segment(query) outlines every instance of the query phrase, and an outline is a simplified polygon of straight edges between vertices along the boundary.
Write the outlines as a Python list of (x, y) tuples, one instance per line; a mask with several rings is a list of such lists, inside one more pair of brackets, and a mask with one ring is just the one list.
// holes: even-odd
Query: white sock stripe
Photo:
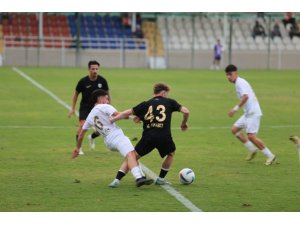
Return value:
[(118, 170), (118, 171), (123, 173), (126, 174), (123, 170)]

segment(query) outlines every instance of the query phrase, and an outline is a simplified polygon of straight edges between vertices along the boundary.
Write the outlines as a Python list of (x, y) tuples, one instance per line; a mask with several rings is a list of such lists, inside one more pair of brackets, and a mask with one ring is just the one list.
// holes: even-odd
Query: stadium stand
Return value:
[[(203, 50), (212, 49), (213, 44), (218, 38), (222, 38), (224, 35), (222, 17), (186, 16), (160, 16), (157, 21), (162, 37), (165, 47), (166, 45), (169, 49), (178, 50), (178, 49), (187, 50), (193, 48), (197, 50), (199, 49)], [(254, 40), (251, 36), (252, 27), (256, 19), (254, 14), (248, 17), (234, 19), (232, 20), (233, 32), (233, 37), (232, 46), (233, 50), (266, 50), (268, 47), (268, 38), (257, 37)], [(271, 48), (274, 49), (288, 50), (297, 49), (300, 47), (298, 43), (299, 38), (293, 38), (291, 41), (286, 30), (281, 22), (279, 23), (281, 34), (283, 34), (283, 38), (274, 38), (271, 42)], [(261, 25), (267, 30), (267, 23), (259, 17)], [(276, 19), (271, 21), (271, 28), (276, 23)]]
[[(133, 38), (133, 33), (130, 28), (124, 28), (121, 23), (121, 16), (110, 16), (106, 14), (102, 16), (98, 14), (92, 15), (88, 15), (80, 15), (80, 31), (79, 35), (81, 40), (80, 45), (81, 48), (88, 48), (119, 49), (124, 46), (127, 49), (146, 49), (146, 43)], [(76, 14), (71, 14), (67, 15), (63, 14), (53, 14), (43, 13), (43, 33), (44, 39), (40, 47), (51, 48), (59, 48), (64, 47), (69, 48), (74, 47), (75, 39), (77, 35), (77, 29)], [(38, 47), (38, 22), (36, 14), (32, 13), (11, 13), (12, 19), (10, 24), (8, 21), (3, 21), (3, 29), (7, 47)]]
[[(216, 40), (224, 36), (224, 26), (223, 19), (220, 15), (204, 16), (201, 14), (193, 16), (188, 14), (180, 15), (176, 15), (161, 14), (154, 20), (144, 20), (142, 24), (142, 29), (149, 45), (148, 53), (151, 55), (156, 54), (160, 56), (165, 54), (165, 49), (178, 50), (207, 50), (211, 49)], [(38, 40), (38, 21), (36, 13), (10, 13), (10, 20), (2, 20), (2, 26), (3, 34), (6, 40), (5, 45), (8, 47), (35, 47), (39, 46), (49, 48), (74, 47), (74, 40), (77, 36), (77, 22), (76, 13), (62, 14), (55, 14), (43, 13), (43, 34), (45, 39), (41, 45)], [(134, 38), (134, 34), (129, 27), (123, 27), (121, 14), (97, 14), (87, 13), (85, 14), (80, 14), (80, 30), (79, 35), (81, 39), (81, 48), (85, 49), (87, 48), (118, 49), (122, 48), (131, 49), (146, 49), (146, 42), (142, 42)], [(257, 18), (255, 14), (249, 14), (245, 16), (232, 19), (233, 34), (232, 45), (232, 50), (266, 50), (268, 47), (268, 38), (263, 38), (259, 36), (254, 39), (251, 36), (253, 24), (257, 19), (267, 32), (267, 36), (269, 36), (268, 25), (265, 19)], [(282, 38), (275, 37), (270, 44), (271, 49), (291, 50), (300, 48), (299, 43), (299, 37), (289, 38), (288, 32), (280, 20), (280, 18), (276, 18), (271, 21), (271, 28), (276, 22), (279, 23)]]
[[(290, 37), (288, 28), (283, 25), (284, 13), (265, 13), (264, 17), (258, 17), (256, 13), (210, 13), (141, 13), (138, 22), (141, 26), (144, 38), (138, 38), (133, 31), (135, 27), (124, 26), (122, 13), (43, 13), (43, 26), (42, 35), (39, 34), (38, 18), (42, 15), (38, 13), (9, 13), (5, 15), (6, 19), (1, 19), (3, 37), (2, 44), (4, 48), (4, 57), (8, 62), (10, 58), (5, 56), (11, 54), (17, 48), (25, 57), (28, 63), (38, 49), (42, 48), (43, 52), (49, 49), (61, 55), (61, 64), (68, 63), (67, 56), (70, 62), (77, 49), (82, 49), (81, 53), (88, 55), (95, 54), (97, 50), (101, 50), (110, 56), (119, 57), (118, 62), (122, 65), (127, 63), (131, 65), (146, 65), (138, 60), (124, 60), (124, 56), (128, 59), (133, 55), (141, 54), (148, 67), (151, 60), (157, 64), (157, 58), (166, 66), (174, 65), (182, 67), (189, 66), (194, 67), (203, 66), (209, 64), (209, 58), (216, 40), (220, 39), (225, 51), (229, 48), (229, 37), (231, 37), (231, 49), (234, 53), (243, 54), (247, 59), (248, 55), (272, 52), (273, 56), (268, 56), (274, 65), (275, 57), (278, 57), (277, 64), (279, 69), (281, 61), (285, 63), (286, 57), (280, 57), (287, 54), (293, 56), (300, 47), (300, 37), (296, 36)], [(265, 37), (257, 36), (253, 39), (252, 34), (253, 25), (257, 19), (267, 32)], [(271, 36), (271, 28), (278, 22), (281, 36)], [(197, 57), (203, 57), (200, 64)], [(297, 20), (298, 13), (294, 14)], [(224, 57), (230, 57), (226, 53)], [(232, 29), (230, 34), (230, 24)]]
[(149, 55), (164, 56), (164, 46), (161, 35), (160, 30), (155, 22), (151, 21), (144, 21), (142, 25), (142, 29), (145, 36), (148, 41), (148, 47), (149, 45), (148, 52)]

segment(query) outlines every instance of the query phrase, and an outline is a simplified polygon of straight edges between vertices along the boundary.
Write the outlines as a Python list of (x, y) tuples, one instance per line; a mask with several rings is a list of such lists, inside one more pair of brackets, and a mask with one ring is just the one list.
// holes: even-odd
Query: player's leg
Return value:
[(127, 160), (127, 158), (122, 164), (117, 173), (114, 180), (109, 184), (109, 187), (116, 188), (114, 187), (118, 187), (121, 180), (127, 173), (129, 170)]
[(101, 135), (96, 131), (93, 132), (93, 133), (88, 136), (89, 143), (90, 145), (90, 147), (93, 151), (95, 148), (95, 138), (99, 137)]
[(137, 155), (135, 151), (133, 146), (128, 137), (124, 136), (119, 137), (114, 140), (115, 149), (119, 149), (118, 150), (122, 156), (123, 155), (126, 159), (122, 164), (119, 171), (118, 172), (116, 178), (109, 186), (112, 187), (114, 182), (117, 183), (117, 187), (122, 177), (124, 177), (126, 173), (130, 170), (133, 176), (135, 177), (136, 181), (136, 185), (139, 187), (146, 184), (147, 185), (153, 183), (153, 179), (147, 179), (141, 169), (138, 162)]
[(166, 176), (173, 162), (175, 154), (176, 147), (174, 142), (171, 136), (167, 137), (165, 137), (160, 139), (160, 141), (157, 140), (157, 146), (156, 146), (162, 158), (165, 157), (165, 159), (163, 160), (159, 175), (159, 176), (156, 181), (155, 184), (160, 185), (168, 184), (168, 183), (165, 179)]
[(253, 159), (256, 156), (257, 152), (257, 148), (248, 138), (246, 134), (242, 132), (242, 129), (246, 127), (246, 119), (244, 115), (243, 115), (236, 121), (231, 130), (233, 135), (242, 143), (249, 152), (246, 158), (247, 161), (249, 161)]
[[(78, 136), (81, 131), (83, 126), (90, 111), (89, 109), (84, 107), (80, 107), (79, 110), (79, 126), (77, 130), (76, 141), (78, 138)], [(84, 154), (82, 150), (82, 149), (81, 147), (79, 154), (82, 155)]]
[(220, 58), (218, 57), (216, 61), (216, 70), (220, 70)]
[(266, 165), (270, 165), (275, 161), (276, 157), (264, 143), (262, 140), (257, 137), (257, 134), (259, 130), (260, 122), (260, 117), (250, 117), (252, 118), (247, 118), (246, 123), (246, 130), (248, 139), (259, 149), (260, 149), (263, 154), (267, 157), (265, 164)]
[(168, 184), (168, 183), (165, 179), (166, 176), (169, 171), (170, 168), (174, 159), (175, 152), (171, 152), (173, 153), (169, 153), (164, 160), (162, 164), (162, 166), (160, 170), (159, 176), (156, 181), (155, 184), (160, 185)]
[(136, 181), (136, 186), (139, 187), (143, 185), (149, 185), (153, 183), (153, 180), (151, 179), (147, 179), (144, 175), (140, 167), (139, 167), (135, 152), (136, 151), (132, 151), (128, 153), (126, 157), (127, 157), (128, 168), (131, 172), (134, 177), (135, 177)]
[[(80, 126), (82, 127), (91, 110), (92, 110), (92, 108), (86, 107), (81, 107), (79, 110), (79, 117), (81, 125)], [(95, 148), (95, 141), (94, 139), (99, 136), (101, 135), (97, 132), (95, 131), (90, 135), (88, 135), (88, 139), (90, 146), (90, 147), (93, 151)]]
[(276, 159), (276, 157), (271, 151), (264, 143), (262, 140), (257, 137), (255, 133), (248, 133), (248, 137), (250, 141), (256, 145), (267, 158), (265, 164), (266, 165), (271, 165)]
[[(76, 145), (77, 143), (78, 137), (80, 132), (81, 132), (83, 125), (85, 121), (86, 120), (79, 120), (79, 124), (76, 135)], [(84, 155), (84, 151), (83, 153), (82, 148), (80, 148), (79, 155)]]
[[(123, 163), (121, 165), (118, 171), (117, 172), (117, 173), (114, 180), (113, 180), (109, 186), (112, 187), (117, 187), (124, 176), (128, 173), (129, 169), (127, 160), (125, 159)], [(138, 164), (140, 168), (141, 174), (142, 172), (143, 177), (146, 177), (139, 163), (139, 162), (138, 160)], [(137, 151), (134, 151), (136, 155), (137, 160), (141, 157), (135, 152)]]
[(214, 57), (212, 66), (211, 67), (212, 70), (216, 69), (216, 66), (217, 62), (215, 57)]
[[(119, 184), (122, 178), (126, 175), (129, 170), (128, 163), (127, 159), (125, 159), (125, 160), (122, 164), (116, 175), (115, 179), (113, 180), (109, 186), (112, 187), (117, 187)], [(135, 148), (136, 149), (135, 152), (137, 160), (141, 157), (140, 155), (144, 154), (144, 150), (146, 149), (147, 141), (142, 137), (140, 141), (137, 144)], [(140, 151), (140, 154), (137, 153), (137, 151)]]
[(213, 59), (213, 61), (210, 67), (211, 70), (214, 70), (215, 66), (215, 59)]

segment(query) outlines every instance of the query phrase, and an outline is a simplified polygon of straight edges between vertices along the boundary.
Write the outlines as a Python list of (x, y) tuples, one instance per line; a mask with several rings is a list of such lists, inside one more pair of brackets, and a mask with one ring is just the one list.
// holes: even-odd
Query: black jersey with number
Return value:
[(80, 104), (80, 108), (92, 108), (93, 106), (91, 99), (91, 95), (94, 90), (101, 89), (108, 91), (109, 89), (106, 79), (101, 76), (98, 75), (96, 80), (94, 81), (90, 80), (88, 75), (79, 80), (78, 85), (77, 83), (76, 90), (77, 92), (82, 94), (82, 98)]
[(133, 108), (134, 114), (140, 118), (143, 122), (143, 136), (145, 135), (158, 136), (171, 135), (171, 129), (170, 131), (172, 113), (175, 111), (180, 111), (181, 105), (176, 101), (172, 99), (159, 96), (151, 99), (147, 101), (141, 103)]

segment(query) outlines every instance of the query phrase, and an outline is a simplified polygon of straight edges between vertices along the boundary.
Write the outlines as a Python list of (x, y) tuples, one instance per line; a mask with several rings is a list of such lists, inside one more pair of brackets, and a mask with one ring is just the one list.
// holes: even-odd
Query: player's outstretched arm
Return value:
[(186, 107), (182, 106), (180, 110), (181, 113), (182, 111), (183, 115), (183, 119), (181, 125), (181, 129), (182, 131), (186, 131), (188, 129), (188, 125), (187, 123), (189, 116), (190, 112)]
[(126, 110), (117, 114), (116, 116), (112, 116), (110, 119), (110, 122), (113, 123), (119, 120), (127, 118), (131, 115), (133, 114), (133, 113), (132, 109), (127, 109), (129, 110)]
[(72, 102), (72, 106), (70, 112), (68, 114), (69, 119), (70, 117), (75, 115), (75, 111), (76, 103), (78, 98), (78, 94), (76, 90), (73, 96)]
[(79, 134), (77, 141), (77, 145), (75, 149), (73, 150), (72, 155), (72, 159), (77, 157), (79, 155), (80, 149), (81, 148), (83, 139), (85, 134), (87, 130), (83, 130), (83, 128)]

